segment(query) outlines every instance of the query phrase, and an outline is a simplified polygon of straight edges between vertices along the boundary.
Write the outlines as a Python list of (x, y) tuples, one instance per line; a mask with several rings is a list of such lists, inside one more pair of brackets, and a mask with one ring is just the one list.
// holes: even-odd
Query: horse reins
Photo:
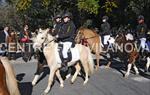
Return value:
[[(52, 42), (55, 41), (55, 38), (47, 42), (46, 41), (48, 37), (46, 37), (46, 39), (45, 39), (44, 43), (42, 44), (42, 46), (47, 46), (50, 43)], [(48, 36), (48, 35), (47, 35)]]
[(86, 39), (91, 39), (99, 36), (92, 36), (94, 37), (84, 38), (84, 39), (88, 40)]

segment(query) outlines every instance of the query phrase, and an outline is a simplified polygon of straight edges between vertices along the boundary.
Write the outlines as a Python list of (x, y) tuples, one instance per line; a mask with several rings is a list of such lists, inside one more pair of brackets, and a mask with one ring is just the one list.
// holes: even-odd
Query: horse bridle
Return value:
[(42, 44), (42, 47), (46, 46), (50, 43), (56, 40), (55, 38), (49, 41), (48, 40), (48, 35), (47, 33), (45, 40)]

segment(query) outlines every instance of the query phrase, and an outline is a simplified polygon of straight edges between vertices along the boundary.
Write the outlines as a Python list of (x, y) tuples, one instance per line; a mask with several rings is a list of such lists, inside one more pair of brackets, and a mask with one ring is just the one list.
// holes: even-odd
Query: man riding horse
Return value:
[(72, 14), (68, 12), (69, 13), (66, 13), (62, 16), (63, 20), (63, 24), (60, 31), (59, 31), (57, 36), (56, 34), (56, 36), (59, 42), (60, 41), (61, 41), (63, 46), (63, 49), (60, 50), (60, 52), (62, 56), (61, 58), (63, 62), (62, 63), (64, 64), (61, 64), (65, 67), (68, 65), (66, 63), (70, 61), (71, 61), (71, 52), (69, 52), (69, 49), (74, 46), (74, 38), (73, 40), (74, 36), (73, 34), (75, 34), (76, 28), (72, 20)]
[(60, 13), (58, 14), (54, 17), (54, 23), (55, 23), (52, 31), (52, 35), (55, 36), (60, 32), (63, 22), (62, 19), (62, 15)]
[(144, 51), (142, 50), (145, 50), (146, 42), (146, 36), (147, 30), (147, 26), (144, 21), (144, 16), (140, 15), (139, 17), (138, 15), (138, 24), (136, 29), (137, 33), (137, 37), (140, 41), (140, 49), (141, 47), (140, 52), (140, 54), (143, 58), (143, 53)]
[(108, 16), (104, 16), (103, 15), (102, 20), (103, 24), (102, 22), (101, 26), (102, 33), (104, 37), (103, 43), (104, 45), (104, 48), (106, 48), (108, 44), (108, 41), (110, 37), (111, 32), (110, 34), (110, 24), (108, 22), (108, 18), (109, 20)]

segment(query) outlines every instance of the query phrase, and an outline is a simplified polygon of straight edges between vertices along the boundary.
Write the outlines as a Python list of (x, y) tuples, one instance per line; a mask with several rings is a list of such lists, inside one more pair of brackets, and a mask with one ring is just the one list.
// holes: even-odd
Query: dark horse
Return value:
[(0, 57), (0, 95), (20, 95), (20, 94), (17, 83), (14, 71), (11, 65), (10, 64), (8, 59), (4, 57)]
[(139, 72), (135, 64), (135, 61), (138, 56), (138, 52), (137, 52), (133, 37), (131, 34), (127, 34), (124, 32), (120, 32), (118, 33), (117, 34), (117, 35), (114, 40), (114, 42), (111, 46), (110, 44), (111, 48), (112, 49), (108, 49), (109, 55), (110, 53), (110, 58), (108, 63), (107, 66), (109, 67), (111, 64), (115, 53), (121, 60), (124, 60), (122, 61), (127, 62), (128, 66), (127, 64), (127, 71), (125, 75), (125, 77), (128, 77), (129, 76), (132, 65), (133, 65), (134, 69), (137, 75), (138, 73), (139, 75)]
[(32, 82), (33, 87), (37, 82), (41, 73), (44, 71), (44, 65), (47, 65), (47, 61), (46, 60), (43, 52), (39, 50), (36, 50), (34, 54), (34, 55), (38, 62), (37, 63), (37, 67), (33, 81)]

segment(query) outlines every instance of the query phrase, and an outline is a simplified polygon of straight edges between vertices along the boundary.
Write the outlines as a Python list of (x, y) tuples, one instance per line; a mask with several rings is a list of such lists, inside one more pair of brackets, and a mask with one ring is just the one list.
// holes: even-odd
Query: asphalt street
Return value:
[[(95, 71), (93, 75), (91, 75), (87, 84), (83, 86), (83, 81), (84, 81), (82, 77), (78, 76), (77, 79), (74, 84), (71, 84), (70, 82), (71, 78), (67, 79), (64, 84), (65, 86), (64, 88), (60, 88), (59, 86), (59, 82), (56, 80), (53, 85), (51, 91), (46, 95), (150, 95), (150, 73), (144, 74), (141, 69), (140, 75), (135, 75), (132, 72), (128, 79), (124, 78), (122, 74), (126, 72), (120, 68), (124, 68), (124, 65), (118, 63), (118, 65), (114, 65), (114, 67), (112, 66), (113, 67), (109, 69), (105, 69), (103, 65), (100, 67), (98, 71)], [(17, 79), (19, 82), (19, 87), (21, 94), (22, 95), (43, 95), (44, 89), (46, 88), (48, 81), (48, 69), (45, 70), (45, 76), (33, 87), (32, 88), (31, 82), (34, 76), (34, 75), (36, 68), (36, 60), (33, 59), (33, 60), (26, 63), (20, 59), (22, 58), (16, 60), (11, 61), (15, 70)], [(101, 63), (106, 63), (105, 61), (101, 61)]]

